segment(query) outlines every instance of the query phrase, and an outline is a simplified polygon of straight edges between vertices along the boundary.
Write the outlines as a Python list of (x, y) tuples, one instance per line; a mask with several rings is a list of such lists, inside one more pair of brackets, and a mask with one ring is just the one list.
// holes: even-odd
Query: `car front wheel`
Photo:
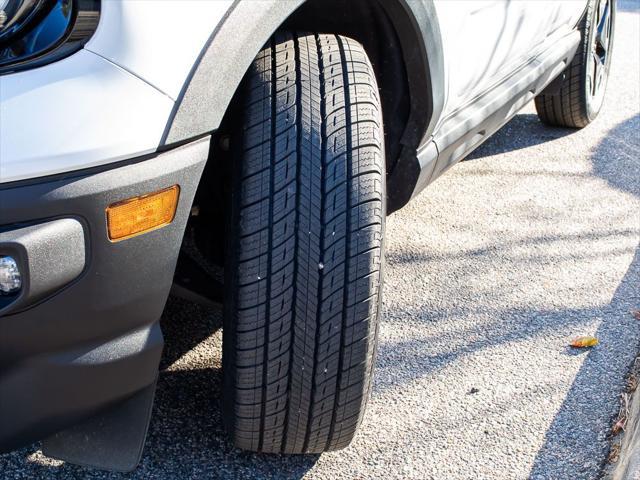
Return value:
[(353, 40), (338, 35), (278, 33), (259, 53), (245, 79), (242, 138), (234, 155), (229, 246), (226, 268), (226, 290), (223, 344), (223, 417), (236, 446), (247, 450), (277, 453), (314, 453), (343, 448), (350, 443), (362, 419), (371, 386), (381, 302), (385, 208), (385, 161), (380, 101), (375, 76), (363, 47)]

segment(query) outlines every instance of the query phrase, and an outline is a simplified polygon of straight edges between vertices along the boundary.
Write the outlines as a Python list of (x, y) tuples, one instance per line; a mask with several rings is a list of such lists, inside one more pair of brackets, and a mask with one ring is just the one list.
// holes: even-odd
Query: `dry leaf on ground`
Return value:
[(612, 429), (612, 434), (615, 435), (619, 434), (622, 431), (624, 431), (626, 426), (627, 420), (626, 418), (621, 418), (623, 419), (618, 420)]
[(598, 343), (598, 338), (591, 336), (581, 336), (574, 339), (569, 345), (576, 348), (586, 348), (596, 346)]
[(612, 464), (617, 462), (619, 458), (620, 454), (621, 446), (619, 443), (615, 443), (611, 448), (607, 459), (608, 463)]

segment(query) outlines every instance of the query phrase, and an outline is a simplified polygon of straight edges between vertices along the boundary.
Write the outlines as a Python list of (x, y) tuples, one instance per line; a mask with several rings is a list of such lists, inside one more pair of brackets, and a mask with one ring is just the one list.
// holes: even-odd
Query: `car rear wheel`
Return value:
[(381, 302), (385, 208), (385, 162), (380, 101), (373, 69), (361, 44), (343, 36), (278, 33), (256, 58), (245, 79), (243, 131), (234, 159), (228, 258), (225, 269), (226, 289), (223, 349), (223, 417), (236, 446), (253, 451), (280, 453), (305, 453), (339, 449), (350, 443), (362, 419), (371, 386)]
[(602, 108), (610, 67), (615, 22), (616, 4), (615, 0), (591, 0), (580, 24), (582, 42), (570, 65), (565, 71), (559, 85), (555, 82), (534, 99), (539, 118), (545, 123), (554, 126), (577, 128), (585, 127), (595, 119)]

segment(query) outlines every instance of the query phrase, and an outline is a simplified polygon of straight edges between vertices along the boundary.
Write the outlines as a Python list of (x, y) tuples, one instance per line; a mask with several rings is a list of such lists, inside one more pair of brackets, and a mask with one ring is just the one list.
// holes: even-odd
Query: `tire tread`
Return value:
[(227, 425), (236, 446), (248, 450), (276, 453), (314, 453), (341, 448), (350, 443), (362, 418), (371, 387), (380, 304), (385, 206), (382, 119), (375, 75), (362, 46), (349, 38), (334, 35), (278, 33), (257, 57), (246, 79), (243, 161), (234, 166), (238, 193), (231, 202), (235, 243), (228, 260), (230, 286), (227, 300), (232, 306), (226, 310), (223, 366), (225, 381), (223, 406)]

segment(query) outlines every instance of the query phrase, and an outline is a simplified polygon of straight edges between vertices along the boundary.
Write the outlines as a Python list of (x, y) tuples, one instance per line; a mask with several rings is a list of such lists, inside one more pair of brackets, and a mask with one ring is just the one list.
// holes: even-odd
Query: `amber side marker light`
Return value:
[(175, 216), (180, 190), (178, 184), (166, 189), (136, 197), (112, 204), (106, 210), (109, 240), (116, 242), (158, 229), (171, 223)]

